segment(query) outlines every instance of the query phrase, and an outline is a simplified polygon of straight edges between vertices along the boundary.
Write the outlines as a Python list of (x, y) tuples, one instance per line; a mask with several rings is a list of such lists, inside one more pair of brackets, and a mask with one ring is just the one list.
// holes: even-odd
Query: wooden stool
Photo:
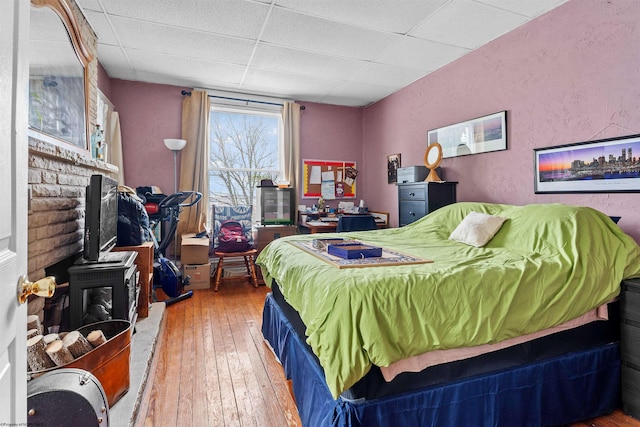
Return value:
[[(247, 273), (244, 277), (248, 278), (253, 287), (258, 287), (258, 282), (256, 274), (255, 259), (257, 255), (257, 249), (252, 249), (247, 251), (230, 253), (224, 252), (214, 251), (214, 256), (218, 257), (218, 262), (216, 268), (214, 280), (214, 291), (218, 291), (223, 269), (224, 262), (225, 258), (243, 258)], [(230, 265), (237, 265), (237, 260), (234, 264)]]

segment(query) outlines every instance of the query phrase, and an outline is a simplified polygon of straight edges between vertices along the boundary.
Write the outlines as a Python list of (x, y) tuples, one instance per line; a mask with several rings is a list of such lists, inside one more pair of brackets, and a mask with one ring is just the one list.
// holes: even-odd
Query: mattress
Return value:
[[(495, 351), (464, 359), (431, 366), (418, 372), (403, 372), (398, 374), (390, 381), (385, 380), (381, 368), (374, 365), (362, 379), (341, 394), (342, 399), (351, 400), (367, 400), (387, 397), (428, 387), (498, 371), (529, 363), (553, 358), (565, 354), (582, 351), (599, 346), (619, 341), (619, 303), (616, 299), (608, 304), (608, 319), (595, 321)], [(274, 281), (272, 285), (272, 294), (275, 302), (292, 326), (294, 331), (306, 345), (311, 355), (319, 362), (306, 342), (306, 327), (295, 309), (288, 304), (280, 291), (278, 284)]]

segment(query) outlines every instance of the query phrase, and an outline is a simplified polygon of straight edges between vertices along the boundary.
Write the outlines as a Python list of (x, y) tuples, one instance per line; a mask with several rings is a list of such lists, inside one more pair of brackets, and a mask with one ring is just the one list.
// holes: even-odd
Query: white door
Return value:
[(26, 353), (26, 305), (19, 306), (16, 295), (18, 276), (27, 273), (27, 181), (28, 157), (27, 138), (28, 66), (26, 51), (28, 46), (29, 10), (29, 1), (19, 0), (1, 0), (0, 5), (0, 425), (26, 425), (27, 418)]

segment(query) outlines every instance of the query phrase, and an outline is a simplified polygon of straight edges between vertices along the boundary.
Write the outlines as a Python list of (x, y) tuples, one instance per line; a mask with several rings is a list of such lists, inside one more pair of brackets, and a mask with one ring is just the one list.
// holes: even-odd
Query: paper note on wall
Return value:
[(320, 166), (311, 166), (309, 181), (309, 184), (321, 184), (321, 175), (322, 171)]
[(331, 200), (335, 199), (335, 179), (333, 171), (326, 171), (322, 173), (321, 196), (326, 200)]

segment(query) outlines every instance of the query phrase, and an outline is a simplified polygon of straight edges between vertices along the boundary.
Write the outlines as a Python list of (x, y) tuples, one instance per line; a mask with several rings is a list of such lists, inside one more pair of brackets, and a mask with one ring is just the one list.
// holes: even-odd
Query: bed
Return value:
[(354, 239), (364, 244), (383, 248), (389, 260), (357, 260), (351, 265), (333, 263), (313, 242), (317, 235), (289, 236), (270, 243), (256, 260), (271, 291), (265, 302), (262, 332), (292, 383), (298, 410), (305, 426), (427, 425), (560, 425), (610, 412), (619, 405), (620, 357), (616, 298), (623, 279), (640, 276), (640, 247), (607, 216), (593, 209), (556, 204), (517, 206), (480, 203), (457, 203), (442, 208), (403, 228), (321, 236)]

